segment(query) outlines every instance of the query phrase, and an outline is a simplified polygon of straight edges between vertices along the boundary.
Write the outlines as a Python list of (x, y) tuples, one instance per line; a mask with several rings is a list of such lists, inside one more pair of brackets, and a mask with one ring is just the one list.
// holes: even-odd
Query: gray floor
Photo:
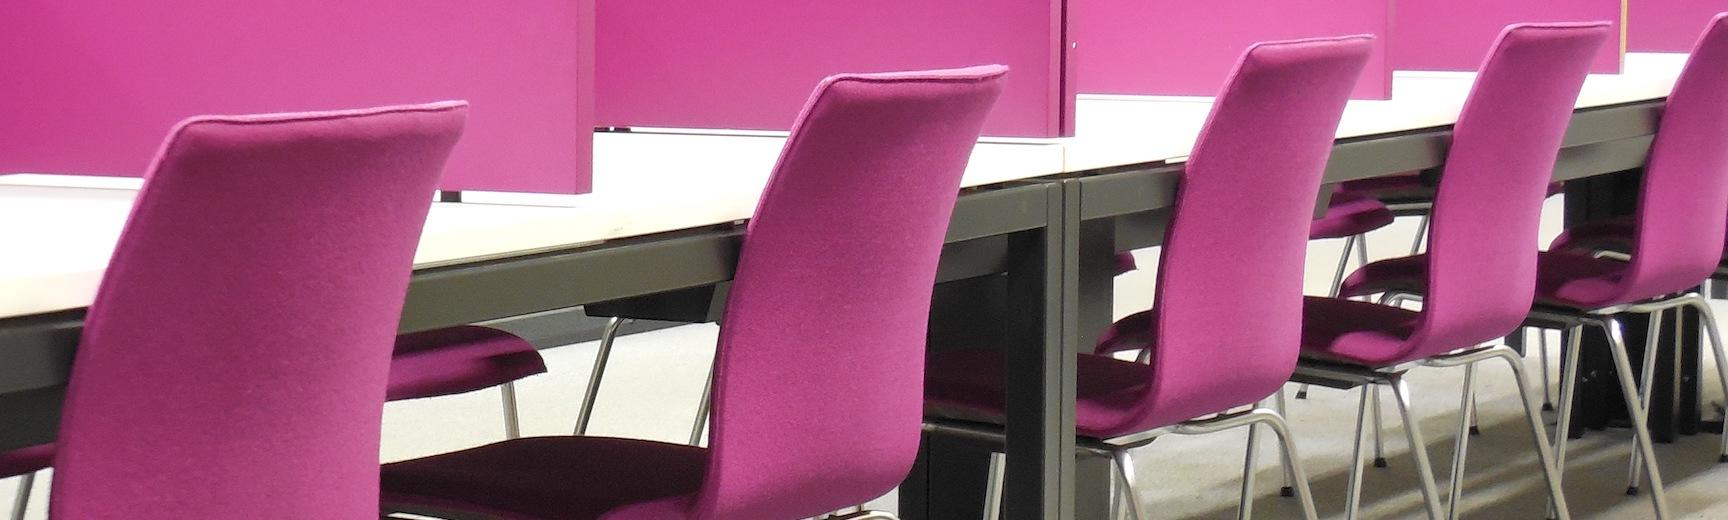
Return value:
[[(687, 437), (718, 328), (699, 324), (635, 335), (620, 340), (590, 433), (681, 442)], [(1473, 440), (1463, 513), (1469, 518), (1538, 518), (1543, 512), (1542, 484), (1506, 368), (1495, 365), (1479, 373), (1483, 435)], [(1237, 431), (1199, 437), (1163, 439), (1136, 452), (1141, 501), (1161, 518), (1234, 518), (1245, 434)], [(502, 438), (498, 391), (485, 392), (387, 405), (382, 459), (389, 461), (485, 444)], [(1357, 395), (1317, 388), (1309, 400), (1292, 401), (1290, 416), (1323, 516), (1336, 517), (1341, 513)], [(1565, 488), (1577, 518), (1632, 519), (1652, 517), (1646, 498), (1624, 496), (1629, 433), (1614, 430), (1592, 433), (1572, 445)], [(1671, 445), (1657, 445), (1673, 509), (1683, 518), (1728, 518), (1728, 464), (1715, 464), (1715, 436), (1695, 436)], [(519, 384), (526, 435), (569, 434), (596, 346), (590, 343), (545, 351), (551, 373), (526, 379)], [(1369, 469), (1364, 503), (1367, 518), (1413, 518), (1420, 515), (1420, 500), (1407, 446), (1390, 400), (1386, 400), (1388, 469)], [(1442, 487), (1451, 459), (1462, 370), (1426, 369), (1410, 375), (1416, 407)], [(1257, 506), (1258, 518), (1297, 518), (1300, 510), (1294, 500), (1277, 497), (1279, 476), (1270, 441), (1262, 449)], [(1119, 280), (1119, 314), (1148, 306), (1152, 277), (1140, 272)], [(1310, 261), (1309, 292), (1323, 292), (1338, 245), (1316, 243)], [(1376, 258), (1408, 246), (1410, 223), (1374, 235)], [(45, 519), (46, 486), (38, 486), (31, 518)], [(1713, 371), (1706, 371), (1706, 400), (1723, 401)], [(0, 481), (0, 497), (10, 500), (16, 479)], [(1156, 253), (1141, 253), (1142, 268), (1150, 273)], [(873, 505), (892, 510), (891, 499)], [(1718, 303), (1719, 315), (1728, 312), (1728, 303)]]

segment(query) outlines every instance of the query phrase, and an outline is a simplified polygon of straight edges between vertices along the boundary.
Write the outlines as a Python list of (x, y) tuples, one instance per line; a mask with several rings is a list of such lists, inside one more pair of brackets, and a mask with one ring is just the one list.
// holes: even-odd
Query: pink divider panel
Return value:
[(1002, 94), (983, 131), (989, 136), (1052, 137), (1072, 134), (1073, 97), (1064, 13), (1067, 0), (747, 0), (725, 1), (654, 0), (601, 0), (598, 5), (597, 120), (601, 126), (787, 130), (812, 90), (823, 77), (840, 72), (870, 72), (952, 67), (994, 63), (1010, 66)]
[[(1507, 24), (1534, 22), (1586, 22), (1603, 21), (1612, 23), (1618, 35), (1624, 26), (1624, 3), (1650, 0), (1394, 0), (1393, 37), (1391, 44), (1391, 63), (1396, 70), (1427, 70), (1474, 71), (1478, 69), (1494, 40)], [(1600, 50), (1591, 69), (1591, 73), (1619, 73), (1624, 47), (1616, 40)]]
[(1371, 33), (1377, 37), (1376, 48), (1352, 96), (1358, 99), (1388, 99), (1391, 94), (1391, 71), (1385, 46), (1390, 18), (1390, 0), (1072, 0), (1081, 59), (1078, 73), (1080, 93), (1144, 95), (1215, 95), (1243, 51), (1255, 42)]
[(1718, 13), (1728, 11), (1728, 0), (1630, 0), (1627, 22), (1627, 50), (1633, 52), (1690, 52), (1710, 20)]
[(500, 3), (459, 0), (155, 0), (147, 2), (95, 0), (4, 0), (0, 10), (0, 108), (0, 172), (42, 172), (140, 176), (173, 124), (191, 115), (302, 111), (464, 99), (472, 103), (472, 117), (441, 184), (443, 189), (578, 193), (590, 191), (592, 154), (593, 0), (516, 0)]

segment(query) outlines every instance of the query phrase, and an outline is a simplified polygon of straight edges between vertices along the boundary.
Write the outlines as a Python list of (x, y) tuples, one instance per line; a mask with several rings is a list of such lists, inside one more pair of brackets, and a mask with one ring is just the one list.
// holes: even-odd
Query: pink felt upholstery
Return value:
[(500, 330), (478, 326), (462, 326), (403, 335), (398, 338), (390, 364), (389, 382), (386, 399), (391, 401), (457, 394), (488, 388), (547, 371), (544, 361), (532, 345), (522, 338)]
[(448, 103), (325, 113), (193, 118), (174, 128), (145, 181), (86, 320), (63, 407), (50, 514), (65, 519), (181, 519), (260, 514), (281, 518), (365, 518), (377, 515), (379, 431), (390, 357), (416, 246), (439, 174), (466, 121), (467, 103)]
[(0, 478), (4, 478), (27, 474), (49, 467), (52, 462), (54, 448), (52, 444), (46, 444), (0, 453)]
[[(721, 328), (714, 378), (710, 448), (688, 457), (691, 447), (635, 444), (631, 453), (589, 457), (620, 441), (596, 438), (508, 441), (463, 452), (386, 465), (383, 482), (393, 503), (478, 511), (510, 518), (670, 519), (675, 518), (795, 519), (814, 516), (878, 497), (902, 482), (914, 459), (921, 435), (925, 329), (937, 261), (966, 161), (1001, 86), (1004, 67), (994, 66), (944, 71), (835, 76), (821, 83), (796, 124), (748, 228)], [(511, 468), (520, 480), (568, 481), (509, 491), (519, 498), (500, 504), (493, 465)], [(607, 497), (571, 488), (601, 476), (638, 481)], [(541, 458), (572, 463), (510, 466), (511, 461)], [(661, 481), (668, 475), (699, 474), (699, 483)], [(548, 485), (558, 493), (534, 493)]]
[[(1344, 106), (1373, 46), (1368, 36), (1257, 44), (1245, 53), (1220, 94), (1186, 166), (1159, 265), (1156, 312), (1140, 319), (1155, 348), (1150, 366), (1122, 363), (1105, 358), (1083, 357), (1077, 366), (1082, 387), (1077, 422), (1088, 436), (1106, 437), (1168, 425), (1258, 401), (1279, 388), (1290, 376), (1296, 364), (1300, 333), (1301, 293), (1308, 228), (1321, 177)], [(932, 370), (926, 385), (930, 411), (965, 410), (964, 420), (1002, 409), (1005, 383), (999, 370)], [(936, 354), (931, 362), (937, 366), (965, 366), (975, 354), (962, 351)]]
[[(1000, 351), (989, 349), (961, 349), (932, 354), (927, 373), (927, 386), (933, 397), (927, 401), (926, 413), (935, 416), (968, 421), (1003, 424), (1005, 412), (1001, 403), (1005, 391), (1002, 375), (1006, 369), (1004, 358)], [(1141, 413), (1138, 409), (1149, 384), (1145, 365), (1101, 355), (1081, 354), (1077, 357), (1076, 432), (1083, 436), (1103, 438), (1121, 434), (1121, 424), (1137, 422)], [(1173, 419), (1178, 422), (1191, 417)]]
[(1332, 195), (1325, 214), (1312, 222), (1309, 235), (1310, 239), (1327, 239), (1348, 237), (1361, 234), (1390, 225), (1394, 219), (1394, 214), (1385, 204), (1372, 196), (1357, 192), (1339, 190)]
[[(1454, 131), (1444, 171), (1440, 179), (1431, 220), (1430, 253), (1396, 265), (1425, 264), (1426, 296), (1420, 323), (1402, 341), (1390, 342), (1354, 334), (1308, 334), (1303, 349), (1316, 355), (1376, 366), (1429, 357), (1504, 336), (1518, 327), (1527, 315), (1536, 291), (1536, 242), (1541, 209), (1561, 141), (1591, 61), (1611, 32), (1607, 23), (1512, 25), (1502, 33), (1483, 65)], [(1310, 328), (1347, 319), (1332, 313), (1360, 307), (1317, 304), (1311, 300), (1304, 312)], [(1362, 286), (1367, 275), (1358, 274), (1345, 283), (1348, 288)], [(1365, 267), (1364, 272), (1387, 268), (1383, 263)], [(1384, 325), (1363, 321), (1362, 328), (1376, 328)]]
[(1116, 254), (1114, 258), (1115, 264), (1115, 274), (1119, 275), (1134, 271), (1138, 269), (1138, 265), (1134, 256), (1128, 252), (1122, 252)]

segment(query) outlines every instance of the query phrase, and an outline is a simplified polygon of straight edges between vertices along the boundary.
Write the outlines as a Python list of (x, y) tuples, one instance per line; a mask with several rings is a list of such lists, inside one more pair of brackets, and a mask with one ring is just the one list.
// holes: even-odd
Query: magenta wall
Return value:
[(1242, 52), (1253, 43), (1262, 41), (1357, 34), (1376, 34), (1376, 50), (1353, 96), (1360, 99), (1385, 99), (1391, 96), (1391, 73), (1384, 44), (1390, 19), (1389, 0), (1071, 0), (1080, 55), (1079, 86), (1080, 93), (1155, 95), (1215, 95)]
[(1630, 0), (1627, 24), (1628, 52), (1690, 52), (1706, 25), (1716, 13), (1728, 11), (1728, 0)]
[[(1527, 22), (1606, 21), (1614, 23), (1616, 34), (1620, 31), (1623, 0), (1395, 0), (1391, 59), (1396, 70), (1442, 70), (1473, 71), (1478, 68), (1496, 37), (1507, 24)], [(1618, 73), (1621, 65), (1620, 45), (1609, 44), (1600, 51), (1591, 71), (1599, 73)]]
[(1072, 134), (1072, 94), (1064, 88), (1067, 71), (1063, 0), (600, 0), (598, 6), (597, 119), (601, 126), (669, 127), (786, 130), (818, 81), (833, 73), (920, 69), (1000, 63), (1012, 68), (984, 133), (997, 136), (1048, 137)]
[(443, 188), (570, 193), (588, 192), (591, 184), (592, 114), (592, 0), (518, 0), (497, 3), (466, 0), (154, 0), (147, 2), (98, 0), (4, 0), (0, 9), (0, 108), (0, 171), (140, 175), (173, 123), (196, 114), (295, 111), (466, 99), (473, 104), (471, 121), (446, 174)]

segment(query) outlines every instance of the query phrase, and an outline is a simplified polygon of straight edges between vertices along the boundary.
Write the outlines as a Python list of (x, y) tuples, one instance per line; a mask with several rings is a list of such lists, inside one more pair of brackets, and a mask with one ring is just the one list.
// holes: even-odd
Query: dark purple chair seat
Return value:
[(1327, 239), (1348, 237), (1362, 234), (1391, 224), (1395, 216), (1389, 208), (1379, 200), (1366, 194), (1340, 190), (1333, 195), (1324, 216), (1313, 221), (1310, 230), (1310, 239)]
[(1386, 305), (1336, 298), (1307, 297), (1304, 304), (1305, 322), (1302, 337), (1303, 357), (1366, 366), (1389, 366), (1426, 357), (1425, 353), (1416, 353), (1404, 348), (1421, 319), (1420, 313)]
[(382, 466), (383, 503), (387, 506), (413, 506), (418, 510), (443, 508), (509, 519), (595, 520), (620, 507), (637, 504), (631, 511), (641, 513), (641, 517), (678, 518), (679, 502), (691, 500), (701, 487), (708, 463), (709, 450), (687, 445), (615, 438), (571, 436), (526, 438)]
[(6, 478), (31, 473), (48, 467), (51, 463), (54, 451), (52, 443), (0, 453), (0, 478)]
[(534, 347), (525, 340), (507, 332), (482, 326), (460, 326), (399, 336), (391, 360), (387, 401), (413, 399), (458, 394), (489, 388), (547, 371), (544, 361)]
[[(1173, 406), (1143, 417), (1136, 417), (1138, 406), (1149, 380), (1146, 376), (1147, 365), (1119, 360), (1108, 356), (1081, 354), (1077, 356), (1076, 432), (1083, 436), (1100, 439), (1149, 430), (1241, 404), (1236, 402), (1200, 404), (1193, 410), (1180, 410)], [(927, 368), (925, 409), (927, 415), (992, 424), (1005, 424), (1005, 362), (1001, 351), (986, 349), (962, 349), (931, 354)]]
[[(1635, 302), (1666, 295), (1666, 293), (1628, 292), (1625, 282), (1631, 264), (1618, 260), (1594, 257), (1589, 250), (1555, 248), (1538, 254), (1535, 300), (1538, 304), (1588, 310)], [(1341, 297), (1361, 296), (1390, 291), (1421, 295), (1428, 292), (1428, 258), (1426, 253), (1374, 262), (1354, 273), (1343, 283)], [(1578, 237), (1570, 237), (1577, 244)]]

